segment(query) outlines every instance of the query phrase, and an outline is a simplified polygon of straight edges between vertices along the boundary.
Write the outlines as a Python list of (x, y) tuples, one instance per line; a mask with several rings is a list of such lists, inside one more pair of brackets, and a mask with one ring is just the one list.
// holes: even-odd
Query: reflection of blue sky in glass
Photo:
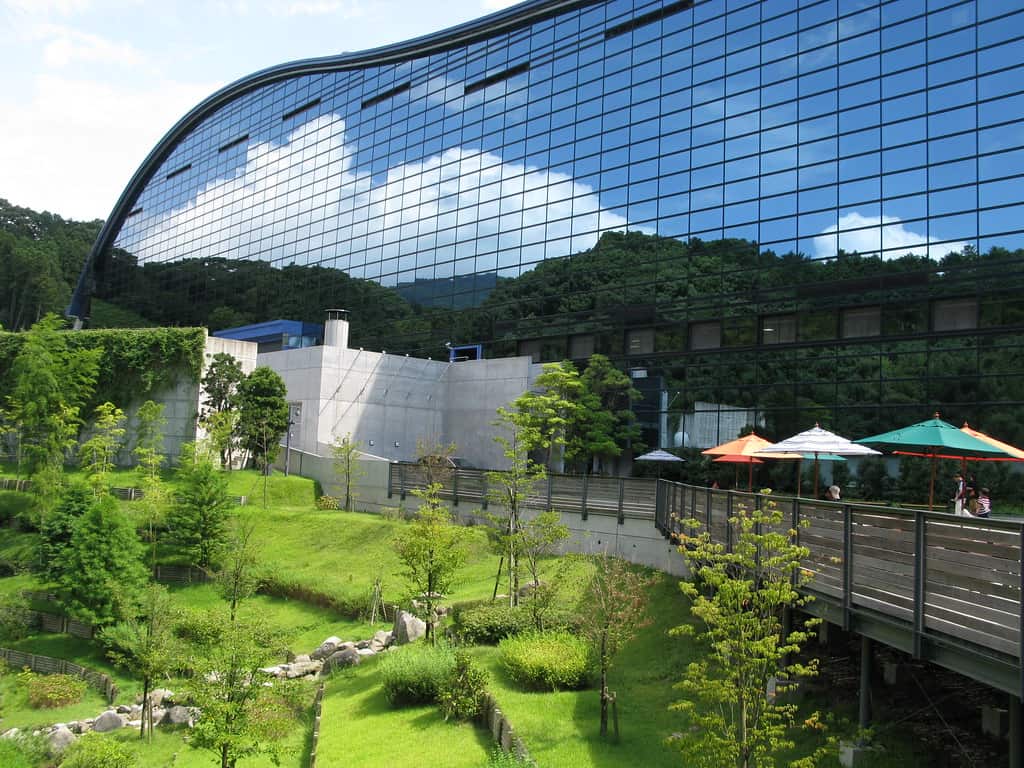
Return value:
[[(853, 251), (896, 257), (911, 253), (939, 258), (951, 250), (1018, 239), (1024, 195), (1016, 178), (1024, 174), (1022, 73), (1024, 15), (996, 18), (989, 4), (962, 3), (927, 14), (922, 1), (868, 6), (824, 3), (791, 12), (768, 2), (724, 14), (723, 3), (713, 1), (605, 41), (605, 26), (632, 14), (617, 4), (593, 7), (465, 48), (395, 65), (298, 79), (245, 97), (214, 116), (178, 147), (139, 200), (143, 213), (128, 220), (118, 243), (145, 260), (219, 255), (287, 263), (323, 263), (387, 283), (423, 276), (502, 270), (506, 274), (592, 246), (603, 230), (630, 228), (682, 238), (746, 237), (778, 253), (794, 250), (819, 259)], [(465, 87), (528, 60), (530, 70), (471, 93)], [(410, 88), (367, 109), (360, 103), (405, 82)], [(279, 116), (318, 97), (323, 102), (289, 122)], [(225, 153), (216, 148), (247, 132), (249, 141)], [(163, 177), (190, 162), (194, 168), (169, 181)]]

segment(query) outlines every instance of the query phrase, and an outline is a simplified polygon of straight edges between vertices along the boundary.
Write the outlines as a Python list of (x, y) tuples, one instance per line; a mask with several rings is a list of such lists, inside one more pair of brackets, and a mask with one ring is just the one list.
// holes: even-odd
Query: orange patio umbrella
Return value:
[(794, 453), (757, 453), (772, 443), (770, 441), (755, 434), (752, 433), (712, 448), (702, 451), (703, 455), (717, 456), (713, 461), (748, 465), (748, 490), (752, 490), (752, 479), (753, 465), (763, 463), (763, 459), (801, 459), (800, 454)]

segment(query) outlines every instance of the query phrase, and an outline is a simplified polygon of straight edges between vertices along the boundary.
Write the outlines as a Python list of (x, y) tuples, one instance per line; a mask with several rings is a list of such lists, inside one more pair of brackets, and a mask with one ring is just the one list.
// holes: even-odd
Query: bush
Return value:
[(49, 749), (43, 737), (23, 734), (15, 737), (0, 739), (0, 766), (7, 768), (36, 768), (49, 758)]
[(341, 510), (341, 501), (336, 497), (325, 495), (321, 495), (316, 498), (315, 506), (319, 510)]
[(450, 675), (443, 683), (438, 695), (438, 700), (445, 719), (472, 720), (482, 712), (488, 678), (486, 671), (478, 667), (464, 651), (456, 651), (455, 656), (455, 666)]
[(85, 696), (87, 685), (83, 679), (74, 676), (61, 674), (47, 675), (36, 674), (27, 669), (18, 675), (19, 683), (25, 688), (29, 705), (34, 708), (55, 708), (77, 703)]
[(13, 594), (0, 598), (0, 640), (5, 642), (19, 640), (27, 636), (30, 632), (34, 621), (28, 600), (20, 594)]
[(485, 768), (520, 768), (531, 765), (512, 753), (503, 751), (500, 747), (495, 747), (489, 755)]
[(438, 700), (438, 696), (446, 680), (450, 678), (456, 666), (455, 658), (450, 649), (442, 646), (433, 647), (423, 645), (405, 647), (384, 656), (381, 662), (381, 677), (385, 697), (393, 708), (432, 703)]
[(548, 631), (527, 633), (505, 639), (499, 645), (501, 664), (511, 679), (520, 686), (532, 690), (574, 689), (584, 687), (586, 683), (590, 657), (588, 644), (582, 639), (564, 631)]
[(496, 644), (505, 638), (516, 635), (525, 630), (530, 624), (530, 617), (520, 610), (503, 603), (489, 602), (459, 607), (453, 610), (454, 631), (461, 641), (468, 644)]
[(133, 768), (135, 761), (133, 754), (127, 747), (112, 738), (91, 732), (85, 734), (67, 748), (64, 758), (61, 764), (61, 768)]

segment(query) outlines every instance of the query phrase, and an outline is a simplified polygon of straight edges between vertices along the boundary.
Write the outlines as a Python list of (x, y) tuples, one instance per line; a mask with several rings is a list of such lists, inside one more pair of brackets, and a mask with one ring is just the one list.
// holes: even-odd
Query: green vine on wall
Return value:
[[(67, 332), (67, 340), (70, 350), (103, 348), (94, 400), (95, 404), (110, 401), (123, 407), (174, 386), (184, 377), (197, 385), (202, 375), (206, 334), (204, 328), (146, 328), (142, 329), (102, 329)], [(11, 385), (6, 376), (22, 344), (22, 334), (0, 332), (0, 402)]]

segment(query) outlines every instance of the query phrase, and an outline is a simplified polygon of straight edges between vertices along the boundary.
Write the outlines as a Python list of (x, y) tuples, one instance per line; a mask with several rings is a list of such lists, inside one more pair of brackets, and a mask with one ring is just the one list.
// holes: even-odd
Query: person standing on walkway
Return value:
[(953, 475), (954, 485), (953, 499), (954, 507), (954, 513), (957, 517), (965, 515), (964, 502), (966, 494), (966, 485), (963, 476), (958, 472)]
[(976, 516), (980, 518), (988, 518), (991, 513), (991, 502), (988, 487), (982, 487), (977, 498), (977, 509)]

